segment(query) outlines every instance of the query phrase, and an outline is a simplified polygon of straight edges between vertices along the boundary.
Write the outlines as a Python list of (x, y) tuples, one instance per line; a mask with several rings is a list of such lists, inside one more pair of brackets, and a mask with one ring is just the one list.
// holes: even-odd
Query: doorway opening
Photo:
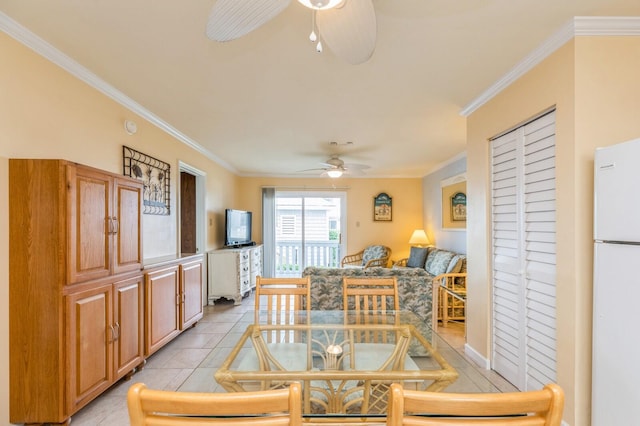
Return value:
[(178, 181), (178, 202), (179, 228), (178, 232), (179, 238), (179, 252), (180, 257), (196, 254), (204, 252), (205, 230), (205, 213), (204, 209), (205, 201), (205, 184), (206, 174), (198, 169), (181, 162), (179, 162), (180, 179)]
[(275, 204), (275, 221), (273, 225), (275, 229), (275, 276), (279, 277), (294, 276), (300, 276), (306, 266), (338, 267), (345, 250), (346, 240), (345, 236), (346, 200), (346, 193), (333, 192), (325, 193), (314, 191), (293, 192), (287, 191), (276, 191)]

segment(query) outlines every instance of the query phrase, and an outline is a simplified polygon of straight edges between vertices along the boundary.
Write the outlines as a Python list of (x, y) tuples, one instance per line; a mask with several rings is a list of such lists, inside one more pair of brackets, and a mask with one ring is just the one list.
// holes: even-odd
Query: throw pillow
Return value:
[(449, 265), (446, 270), (446, 273), (456, 273), (460, 272), (462, 267), (463, 259), (461, 255), (455, 255), (451, 260)]
[(425, 270), (430, 274), (436, 276), (446, 272), (450, 263), (452, 259), (456, 254), (452, 252), (444, 250), (435, 249), (434, 251), (430, 252), (427, 258), (425, 266)]
[(407, 267), (415, 267), (424, 268), (425, 264), (427, 258), (428, 248), (415, 247), (411, 247), (410, 254), (406, 264)]

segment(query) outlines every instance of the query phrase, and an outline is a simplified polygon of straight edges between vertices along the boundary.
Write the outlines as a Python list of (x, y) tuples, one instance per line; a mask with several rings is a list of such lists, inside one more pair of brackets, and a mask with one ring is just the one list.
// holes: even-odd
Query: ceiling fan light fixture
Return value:
[(343, 3), (344, 0), (298, 0), (301, 4), (308, 8), (316, 10), (325, 10), (333, 8), (338, 6)]
[(338, 169), (327, 170), (327, 175), (332, 178), (338, 178), (342, 176), (343, 172), (342, 170)]

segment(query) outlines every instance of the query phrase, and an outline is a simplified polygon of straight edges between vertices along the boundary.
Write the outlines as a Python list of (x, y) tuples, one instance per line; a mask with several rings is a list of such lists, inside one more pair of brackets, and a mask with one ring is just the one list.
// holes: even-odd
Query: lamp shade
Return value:
[(421, 229), (419, 229), (414, 231), (410, 238), (409, 243), (411, 245), (424, 246), (429, 244), (430, 243), (425, 231)]

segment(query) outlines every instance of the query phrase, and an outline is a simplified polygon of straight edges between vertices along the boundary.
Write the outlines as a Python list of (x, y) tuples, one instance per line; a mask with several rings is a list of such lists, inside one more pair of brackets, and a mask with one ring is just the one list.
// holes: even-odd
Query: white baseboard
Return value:
[(467, 343), (466, 343), (464, 347), (465, 354), (475, 362), (479, 366), (485, 369), (489, 370), (491, 366), (489, 360), (483, 356), (477, 351)]

